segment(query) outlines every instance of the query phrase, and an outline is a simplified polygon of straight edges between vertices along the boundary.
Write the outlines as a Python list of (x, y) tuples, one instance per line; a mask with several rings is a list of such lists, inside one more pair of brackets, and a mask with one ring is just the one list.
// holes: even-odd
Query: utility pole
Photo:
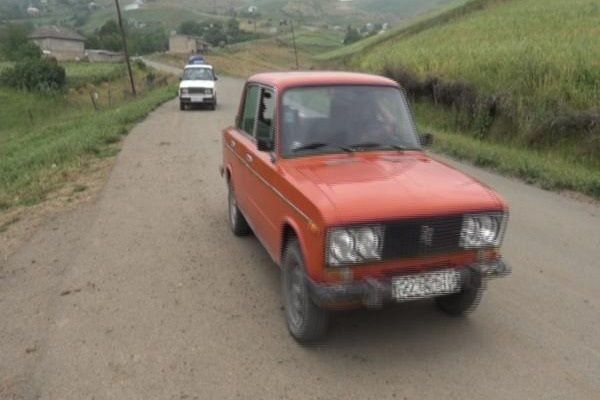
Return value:
[(123, 24), (121, 12), (119, 2), (119, 0), (115, 0), (116, 7), (118, 16), (118, 21), (122, 37), (123, 46), (125, 57), (127, 67), (130, 81), (132, 94), (135, 98), (137, 94), (136, 92), (135, 83), (131, 66), (129, 54), (127, 44), (126, 36)]
[(296, 43), (295, 36), (293, 21), (294, 20), (290, 19), (290, 25), (291, 29), (292, 37), (294, 52), (295, 56), (296, 70), (299, 70), (299, 65), (297, 49)]
[[(292, 38), (294, 54), (295, 58), (296, 70), (299, 70), (299, 63), (297, 49), (295, 37), (295, 33), (294, 28), (293, 21), (290, 17), (289, 21)], [(287, 25), (289, 20), (285, 19), (287, 20), (283, 20), (280, 22), (280, 26), (283, 25)]]

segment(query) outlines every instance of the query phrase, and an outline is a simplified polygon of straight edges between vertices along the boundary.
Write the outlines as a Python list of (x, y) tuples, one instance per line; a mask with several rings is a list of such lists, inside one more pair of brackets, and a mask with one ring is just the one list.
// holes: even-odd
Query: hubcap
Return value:
[(298, 328), (302, 326), (304, 317), (304, 301), (303, 278), (300, 269), (297, 264), (290, 266), (289, 274), (289, 278), (287, 283), (288, 287), (288, 310), (290, 322), (294, 327)]
[(232, 190), (230, 190), (229, 195), (229, 210), (230, 222), (232, 226), (235, 226), (235, 223), (237, 215), (237, 203), (234, 195)]

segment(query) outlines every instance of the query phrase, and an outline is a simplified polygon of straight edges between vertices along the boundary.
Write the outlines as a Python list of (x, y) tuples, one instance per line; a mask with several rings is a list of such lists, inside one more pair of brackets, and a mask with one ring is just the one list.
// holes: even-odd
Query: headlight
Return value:
[(329, 265), (336, 266), (346, 264), (353, 264), (381, 259), (381, 255), (383, 240), (383, 228), (380, 226), (361, 226), (363, 227), (340, 228), (336, 228), (329, 231), (328, 236), (327, 260)]
[(180, 93), (183, 95), (187, 95), (189, 92), (188, 88), (182, 88), (181, 90), (180, 88)]
[(464, 215), (460, 239), (460, 247), (467, 248), (496, 247), (500, 245), (503, 237), (507, 218), (505, 214), (501, 213), (492, 213), (490, 214), (474, 214)]
[(209, 89), (205, 89), (204, 93), (207, 94), (211, 94), (213, 93), (213, 89), (207, 88)]

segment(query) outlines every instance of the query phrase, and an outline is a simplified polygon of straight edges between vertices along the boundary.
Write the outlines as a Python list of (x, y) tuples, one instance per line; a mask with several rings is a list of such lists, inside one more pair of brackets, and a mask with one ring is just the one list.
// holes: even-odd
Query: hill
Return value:
[(443, 6), (456, 0), (246, 0), (247, 5), (256, 5), (261, 13), (270, 16), (279, 16), (284, 12), (302, 19), (307, 23), (324, 23), (345, 25), (346, 24), (372, 22), (376, 21), (393, 23), (412, 18), (418, 15)]
[[(600, 57), (600, 3), (594, 0), (473, 0), (456, 8), (373, 41), (355, 45), (353, 50), (333, 55), (353, 68), (386, 74), (402, 82), (416, 101), (429, 104), (427, 120), (439, 122), (437, 126), (467, 133), (478, 140), (536, 151), (551, 162), (557, 159), (595, 171), (600, 170), (600, 75), (598, 64)], [(583, 191), (600, 194), (600, 177), (594, 175), (595, 183)], [(566, 182), (558, 185), (573, 188), (574, 184)], [(522, 172), (534, 177), (540, 172)], [(546, 186), (558, 184), (550, 179)]]

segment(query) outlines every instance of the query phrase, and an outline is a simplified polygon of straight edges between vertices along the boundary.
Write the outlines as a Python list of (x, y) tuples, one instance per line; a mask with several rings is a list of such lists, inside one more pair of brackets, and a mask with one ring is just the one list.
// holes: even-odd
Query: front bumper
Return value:
[(214, 96), (199, 98), (201, 97), (180, 96), (180, 102), (186, 104), (215, 104), (216, 100)]
[[(324, 307), (331, 307), (362, 304), (362, 305), (373, 308), (381, 307), (383, 304), (396, 301), (392, 299), (392, 277), (381, 279), (370, 278), (359, 282), (332, 284), (326, 284), (314, 282), (308, 279), (308, 284), (312, 299), (317, 304)], [(511, 268), (501, 259), (492, 262), (482, 263), (467, 266), (459, 269), (461, 276), (461, 284), (463, 288), (468, 288), (475, 284), (485, 285), (488, 279), (506, 276), (511, 272)]]

